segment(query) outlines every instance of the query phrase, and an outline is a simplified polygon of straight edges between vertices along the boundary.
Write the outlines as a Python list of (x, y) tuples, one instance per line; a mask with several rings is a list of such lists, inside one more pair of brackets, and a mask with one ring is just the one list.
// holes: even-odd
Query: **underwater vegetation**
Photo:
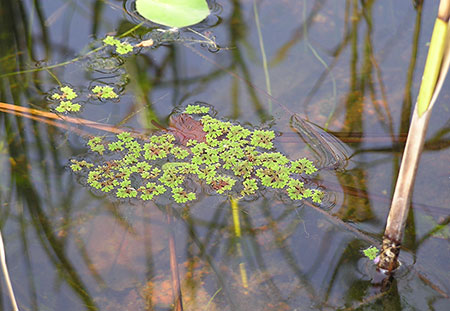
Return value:
[(194, 135), (195, 139), (189, 138), (188, 133), (162, 132), (147, 138), (140, 137), (128, 132), (120, 133), (112, 140), (99, 136), (91, 138), (88, 142), (91, 151), (99, 158), (92, 161), (71, 159), (71, 169), (75, 172), (85, 173), (88, 185), (105, 193), (113, 193), (118, 198), (136, 198), (146, 201), (170, 192), (173, 200), (179, 204), (194, 200), (198, 197), (193, 185), (198, 184), (206, 185), (216, 193), (230, 195), (235, 198), (244, 198), (257, 195), (258, 191), (265, 189), (276, 189), (284, 192), (292, 200), (310, 199), (316, 203), (320, 203), (324, 193), (320, 190), (306, 187), (306, 176), (315, 173), (317, 169), (310, 160), (303, 158), (292, 161), (282, 154), (274, 151), (273, 140), (275, 136), (274, 131), (261, 129), (251, 130), (240, 125), (214, 118), (210, 113), (210, 107), (199, 105), (188, 105), (178, 117), (187, 119), (201, 132)]

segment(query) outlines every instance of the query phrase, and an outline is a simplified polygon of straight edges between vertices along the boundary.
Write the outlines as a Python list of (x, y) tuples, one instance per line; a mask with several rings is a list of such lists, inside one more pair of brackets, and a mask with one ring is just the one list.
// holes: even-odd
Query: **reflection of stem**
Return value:
[(436, 284), (434, 283), (430, 280), (423, 274), (416, 271), (415, 271), (418, 277), (427, 285), (442, 296), (443, 298), (448, 299), (449, 297), (449, 295)]
[[(265, 78), (266, 86), (267, 93), (272, 97), (270, 78), (268, 70), (267, 60), (265, 52), (264, 44), (261, 30), (258, 12), (256, 5), (256, 0), (253, 1), (253, 6), (255, 18), (255, 21), (258, 34), (259, 45), (260, 47), (263, 64)], [(272, 104), (271, 97), (268, 97), (269, 113), (270, 115), (272, 112)]]
[(275, 56), (271, 61), (271, 65), (274, 66), (284, 60), (288, 54), (291, 49), (300, 41), (301, 41), (305, 33), (303, 29), (305, 27), (312, 25), (315, 17), (319, 14), (320, 10), (325, 7), (326, 0), (321, 0), (319, 1), (315, 1), (312, 7), (308, 16), (303, 19), (304, 21), (300, 27), (294, 30), (292, 37), (283, 45), (278, 50)]
[[(372, 18), (372, 3), (368, 3), (363, 9), (364, 13), (363, 16), (367, 26), (364, 54), (365, 63), (363, 67), (364, 69), (363, 79), (367, 75), (367, 83), (370, 93), (372, 102), (375, 110), (378, 115), (382, 125), (386, 125), (387, 128), (392, 137), (394, 137), (393, 123), (390, 111), (388, 106), (386, 93), (382, 78), (381, 70), (374, 55), (374, 50), (372, 42), (373, 23)], [(384, 120), (384, 116), (376, 103), (376, 93), (374, 84), (373, 71), (374, 71), (379, 84), (380, 91), (382, 100), (381, 103), (385, 111), (387, 121)], [(365, 83), (361, 83), (361, 89), (363, 88)]]
[(55, 74), (53, 74), (50, 70), (46, 68), (47, 69), (45, 69), (50, 76), (55, 79), (55, 80), (61, 88), (63, 86), (62, 84)]
[[(55, 236), (47, 214), (42, 209), (39, 199), (35, 190), (31, 185), (29, 178), (24, 178), (21, 183), (17, 183), (17, 191), (26, 201), (28, 210), (31, 216), (31, 220), (36, 229), (38, 237), (46, 253), (52, 262), (57, 268), (62, 277), (83, 302), (87, 310), (99, 310), (89, 293), (85, 285), (65, 251), (65, 245), (62, 240)], [(27, 162), (23, 162), (24, 166), (14, 171), (14, 177), (16, 181), (19, 176), (31, 176), (28, 167)], [(16, 153), (11, 156), (16, 159)], [(18, 152), (23, 152), (20, 148)]]
[(336, 108), (337, 91), (336, 88), (336, 81), (332, 72), (326, 62), (322, 59), (318, 53), (310, 43), (308, 37), (308, 32), (306, 20), (306, 1), (303, 1), (303, 14), (304, 26), (303, 28), (304, 32), (304, 36), (306, 45), (311, 51), (315, 57), (323, 66), (327, 72), (329, 72), (331, 80), (332, 80), (332, 97), (333, 107), (331, 107), (330, 112), (327, 118), (327, 120), (324, 126), (325, 129), (328, 129), (329, 122), (330, 122), (332, 118)]
[(401, 114), (401, 118), (399, 132), (402, 133), (406, 133), (409, 127), (409, 122), (411, 113), (412, 101), (411, 95), (414, 73), (417, 61), (417, 55), (419, 42), (419, 38), (421, 26), (422, 12), (422, 3), (417, 8), (416, 18), (415, 23), (412, 46), (411, 52), (411, 56), (406, 77), (406, 82), (404, 90), (405, 90), (404, 97), (402, 105)]
[[(221, 273), (218, 268), (215, 264), (213, 259), (215, 252), (213, 249), (209, 254), (206, 250), (209, 243), (209, 238), (213, 236), (213, 232), (215, 229), (216, 222), (214, 220), (220, 218), (221, 212), (222, 214), (222, 209), (218, 208), (214, 216), (212, 221), (208, 223), (209, 229), (207, 233), (204, 241), (200, 241), (195, 230), (195, 224), (193, 218), (189, 217), (186, 222), (189, 236), (197, 247), (198, 247), (199, 251), (198, 257), (204, 259), (209, 265), (214, 272), (216, 276), (218, 284), (223, 291), (224, 296), (227, 298), (231, 310), (240, 310), (239, 306), (235, 302), (232, 298), (232, 296), (227, 284), (224, 280)], [(177, 218), (181, 218), (180, 214), (176, 214)], [(178, 211), (172, 210), (176, 213)]]
[(244, 288), (247, 289), (248, 287), (248, 281), (245, 263), (243, 260), (243, 255), (242, 248), (240, 240), (241, 240), (241, 232), (239, 216), (239, 208), (238, 203), (239, 199), (232, 198), (230, 197), (232, 212), (234, 228), (235, 234), (238, 241), (237, 242), (237, 251), (241, 261), (242, 261), (239, 265), (241, 277), (241, 280)]
[(188, 48), (193, 52), (202, 58), (206, 61), (229, 74), (238, 80), (244, 82), (247, 87), (250, 96), (254, 104), (256, 110), (261, 117), (261, 119), (265, 121), (267, 118), (264, 109), (261, 105), (258, 98), (257, 94), (255, 90), (264, 95), (270, 97), (272, 101), (277, 101), (273, 97), (269, 95), (266, 91), (254, 85), (251, 81), (251, 77), (248, 69), (240, 54), (238, 49), (233, 50), (233, 56), (236, 62), (236, 66), (240, 68), (242, 72), (243, 76), (242, 77), (230, 69), (228, 69), (221, 65), (217, 62), (209, 58), (198, 51), (189, 45), (184, 45)]
[(12, 72), (1, 75), (0, 74), (0, 78), (1, 78), (18, 75), (22, 74), (27, 73), (39, 72), (40, 71), (52, 69), (65, 66), (78, 61), (95, 53), (106, 47), (107, 46), (101, 46), (85, 54), (64, 62), (48, 66), (37, 68)]
[(360, 309), (363, 307), (372, 303), (379, 299), (383, 298), (387, 293), (388, 292), (381, 292), (363, 299), (362, 301), (352, 306), (345, 309), (343, 310), (348, 311), (350, 311)]
[(172, 281), (172, 292), (176, 307), (175, 308), (176, 311), (183, 311), (182, 299), (182, 295), (179, 276), (178, 266), (176, 257), (176, 253), (175, 242), (172, 225), (173, 223), (172, 211), (171, 207), (166, 207), (167, 213), (167, 221), (169, 233), (169, 243), (170, 261), (170, 265)]
[(205, 307), (205, 310), (208, 310), (210, 304), (221, 290), (223, 289), (221, 288), (219, 288), (210, 299)]
[(207, 44), (214, 48), (218, 49), (216, 42), (210, 38), (198, 32), (191, 28), (186, 28), (190, 31), (197, 35), (206, 40), (206, 43), (205, 41), (195, 40), (189, 40), (192, 42)]
[[(38, 72), (40, 71), (52, 69), (65, 66), (74, 63), (91, 55), (107, 47), (107, 45), (102, 45), (102, 46), (95, 48), (97, 49), (92, 50), (85, 54), (74, 58), (68, 61), (48, 66), (37, 68), (19, 71), (16, 71), (0, 75), (0, 79), (1, 78), (18, 75), (20, 74)], [(137, 29), (143, 25), (143, 23), (141, 23), (120, 35), (117, 37), (121, 38), (129, 34)]]
[[(318, 303), (319, 297), (315, 291), (313, 286), (306, 275), (299, 266), (298, 261), (288, 245), (286, 243), (285, 238), (278, 228), (278, 224), (271, 213), (270, 209), (268, 207), (269, 202), (266, 200), (261, 206), (262, 212), (267, 222), (268, 227), (272, 234), (274, 238), (274, 242), (281, 254), (285, 259), (287, 264), (295, 275), (297, 277), (298, 281), (308, 294), (308, 295), (314, 303)], [(318, 209), (322, 211), (319, 207), (314, 207)], [(328, 214), (325, 210), (322, 212)]]

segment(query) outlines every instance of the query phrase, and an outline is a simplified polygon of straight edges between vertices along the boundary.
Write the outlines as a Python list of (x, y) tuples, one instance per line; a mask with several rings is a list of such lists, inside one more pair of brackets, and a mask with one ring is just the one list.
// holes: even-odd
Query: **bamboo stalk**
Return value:
[[(399, 266), (398, 258), (401, 243), (411, 200), (411, 197), (420, 157), (424, 144), (425, 137), (432, 108), (436, 100), (446, 76), (450, 65), (450, 32), (448, 22), (450, 15), (450, 0), (441, 0), (437, 19), (433, 34), (420, 91), (413, 115), (397, 181), (385, 230), (378, 268), (385, 270), (389, 273), (394, 270)], [(439, 38), (437, 32), (441, 33)], [(436, 47), (435, 44), (442, 45)], [(440, 56), (440, 60), (435, 58)]]
[(409, 209), (412, 191), (420, 157), (423, 147), (426, 131), (431, 113), (431, 109), (426, 110), (420, 118), (416, 107), (411, 124), (407, 141), (405, 148), (395, 189), (383, 239), (382, 250), (378, 267), (385, 270), (391, 271), (396, 269), (399, 264), (397, 259), (400, 251), (400, 247), (406, 221)]

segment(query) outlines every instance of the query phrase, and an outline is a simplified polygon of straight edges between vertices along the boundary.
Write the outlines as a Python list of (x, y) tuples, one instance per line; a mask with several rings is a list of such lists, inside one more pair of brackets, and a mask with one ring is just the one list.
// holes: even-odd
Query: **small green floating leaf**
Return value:
[(116, 45), (116, 52), (119, 54), (123, 55), (128, 53), (132, 51), (133, 50), (133, 46), (130, 44), (126, 42), (122, 42), (118, 45)]
[(112, 46), (117, 44), (121, 42), (117, 39), (111, 36), (108, 36), (104, 38), (103, 41), (106, 45), (110, 45)]
[(61, 87), (61, 90), (66, 99), (70, 100), (74, 99), (78, 96), (72, 88), (68, 86), (63, 86), (65, 87)]
[(188, 105), (185, 109), (185, 113), (188, 114), (205, 114), (209, 112), (210, 108), (205, 106), (195, 105)]
[(84, 168), (83, 167), (89, 168), (93, 166), (94, 165), (85, 161), (86, 160), (79, 161), (75, 159), (71, 159), (71, 163), (73, 163), (70, 165), (71, 169), (75, 172), (80, 171)]
[(289, 197), (293, 200), (300, 200), (304, 198), (304, 193), (305, 189), (304, 187), (304, 183), (300, 181), (295, 179), (291, 179), (288, 185), (288, 189), (287, 190)]
[(69, 101), (61, 101), (60, 105), (59, 106), (55, 108), (55, 110), (61, 113), (67, 112), (71, 110), (72, 103)]
[(241, 195), (243, 196), (247, 196), (255, 194), (258, 189), (257, 181), (253, 179), (245, 179), (243, 183), (243, 190), (241, 191)]
[(183, 189), (184, 188), (179, 187), (175, 187), (173, 188), (172, 189), (172, 196), (175, 202), (180, 203), (185, 203), (189, 201), (192, 201), (196, 199), (196, 194), (192, 192), (188, 192)]
[(123, 145), (123, 141), (119, 141), (121, 140), (118, 141), (109, 143), (108, 145), (108, 149), (111, 151), (122, 151), (124, 150)]
[(95, 86), (92, 90), (92, 91), (95, 95), (104, 99), (106, 99), (117, 98), (118, 96), (114, 91), (114, 89), (110, 86)]
[(255, 130), (251, 138), (251, 144), (257, 147), (260, 147), (265, 149), (269, 149), (273, 148), (273, 144), (272, 141), (275, 137), (275, 133), (273, 131), (265, 130)]
[(364, 255), (371, 260), (374, 260), (376, 257), (379, 251), (375, 246), (373, 246), (368, 248), (364, 250), (363, 251)]
[(93, 152), (96, 152), (102, 155), (105, 149), (104, 145), (102, 143), (102, 138), (100, 137), (92, 137), (88, 142), (88, 144)]
[(311, 196), (312, 201), (315, 203), (322, 203), (322, 199), (324, 195), (324, 193), (322, 191), (315, 189), (312, 195)]
[(129, 188), (121, 187), (123, 188), (119, 188), (116, 193), (116, 196), (120, 198), (133, 198), (137, 196), (137, 192), (134, 188), (128, 187)]
[(61, 113), (70, 112), (78, 112), (80, 109), (80, 105), (78, 104), (74, 104), (70, 101), (61, 101), (59, 106), (55, 108), (55, 110)]
[(205, 0), (136, 0), (136, 11), (145, 18), (155, 23), (171, 27), (181, 28), (199, 23), (210, 14), (208, 6)]
[(126, 42), (122, 42), (119, 40), (111, 36), (107, 36), (107, 37), (103, 39), (103, 43), (110, 46), (115, 46), (116, 48), (116, 52), (119, 54), (123, 55), (133, 51), (133, 46), (130, 44)]
[(57, 111), (61, 113), (72, 112), (77, 112), (80, 110), (81, 106), (77, 104), (72, 103), (72, 100), (76, 98), (78, 96), (77, 94), (71, 87), (67, 86), (63, 86), (59, 89), (62, 94), (56, 93), (52, 94), (51, 98), (60, 101), (59, 105), (54, 109)]

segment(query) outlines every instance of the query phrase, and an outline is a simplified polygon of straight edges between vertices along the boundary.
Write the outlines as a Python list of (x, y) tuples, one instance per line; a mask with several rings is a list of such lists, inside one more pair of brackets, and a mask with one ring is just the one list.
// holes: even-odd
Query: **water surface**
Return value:
[[(123, 34), (142, 21), (133, 12), (133, 3), (117, 1), (21, 1), (0, 2), (0, 102), (52, 113), (57, 105), (49, 97), (62, 84), (72, 86), (80, 95), (81, 112), (70, 116), (149, 134), (169, 125), (170, 116), (174, 110), (199, 100), (213, 106), (219, 117), (251, 127), (270, 128), (278, 132), (276, 148), (294, 160), (305, 155), (319, 162), (316, 150), (310, 150), (289, 122), (294, 113), (335, 134), (349, 151), (349, 162), (341, 169), (323, 168), (313, 179), (327, 193), (323, 205), (288, 201), (273, 192), (239, 203), (242, 238), (236, 238), (229, 198), (203, 192), (195, 203), (173, 207), (173, 224), (167, 225), (167, 205), (118, 201), (91, 191), (84, 181), (68, 169), (69, 159), (87, 154), (88, 135), (114, 135), (83, 124), (49, 119), (43, 116), (17, 115), (3, 108), (0, 113), (0, 182), (1, 226), (11, 278), (21, 310), (171, 310), (173, 301), (170, 265), (169, 235), (174, 235), (184, 308), (190, 310), (447, 310), (449, 306), (449, 237), (448, 216), (450, 177), (448, 167), (450, 156), (448, 147), (450, 83), (447, 79), (433, 112), (415, 186), (404, 241), (403, 268), (388, 291), (382, 293), (370, 262), (362, 256), (361, 250), (381, 240), (412, 110), (418, 91), (438, 4), (431, 1), (416, 9), (411, 1), (256, 1), (272, 90), (267, 90), (253, 1), (210, 1), (211, 16), (192, 29), (216, 40), (219, 50), (192, 40), (205, 40), (187, 29), (174, 34), (155, 31), (158, 26), (146, 23), (122, 39), (134, 44), (153, 37), (156, 45), (119, 57), (107, 48), (80, 58), (101, 45), (105, 36)], [(121, 97), (115, 100), (98, 100), (87, 95), (94, 85), (112, 85)], [(6, 287), (2, 286), (2, 310), (10, 310)]]

